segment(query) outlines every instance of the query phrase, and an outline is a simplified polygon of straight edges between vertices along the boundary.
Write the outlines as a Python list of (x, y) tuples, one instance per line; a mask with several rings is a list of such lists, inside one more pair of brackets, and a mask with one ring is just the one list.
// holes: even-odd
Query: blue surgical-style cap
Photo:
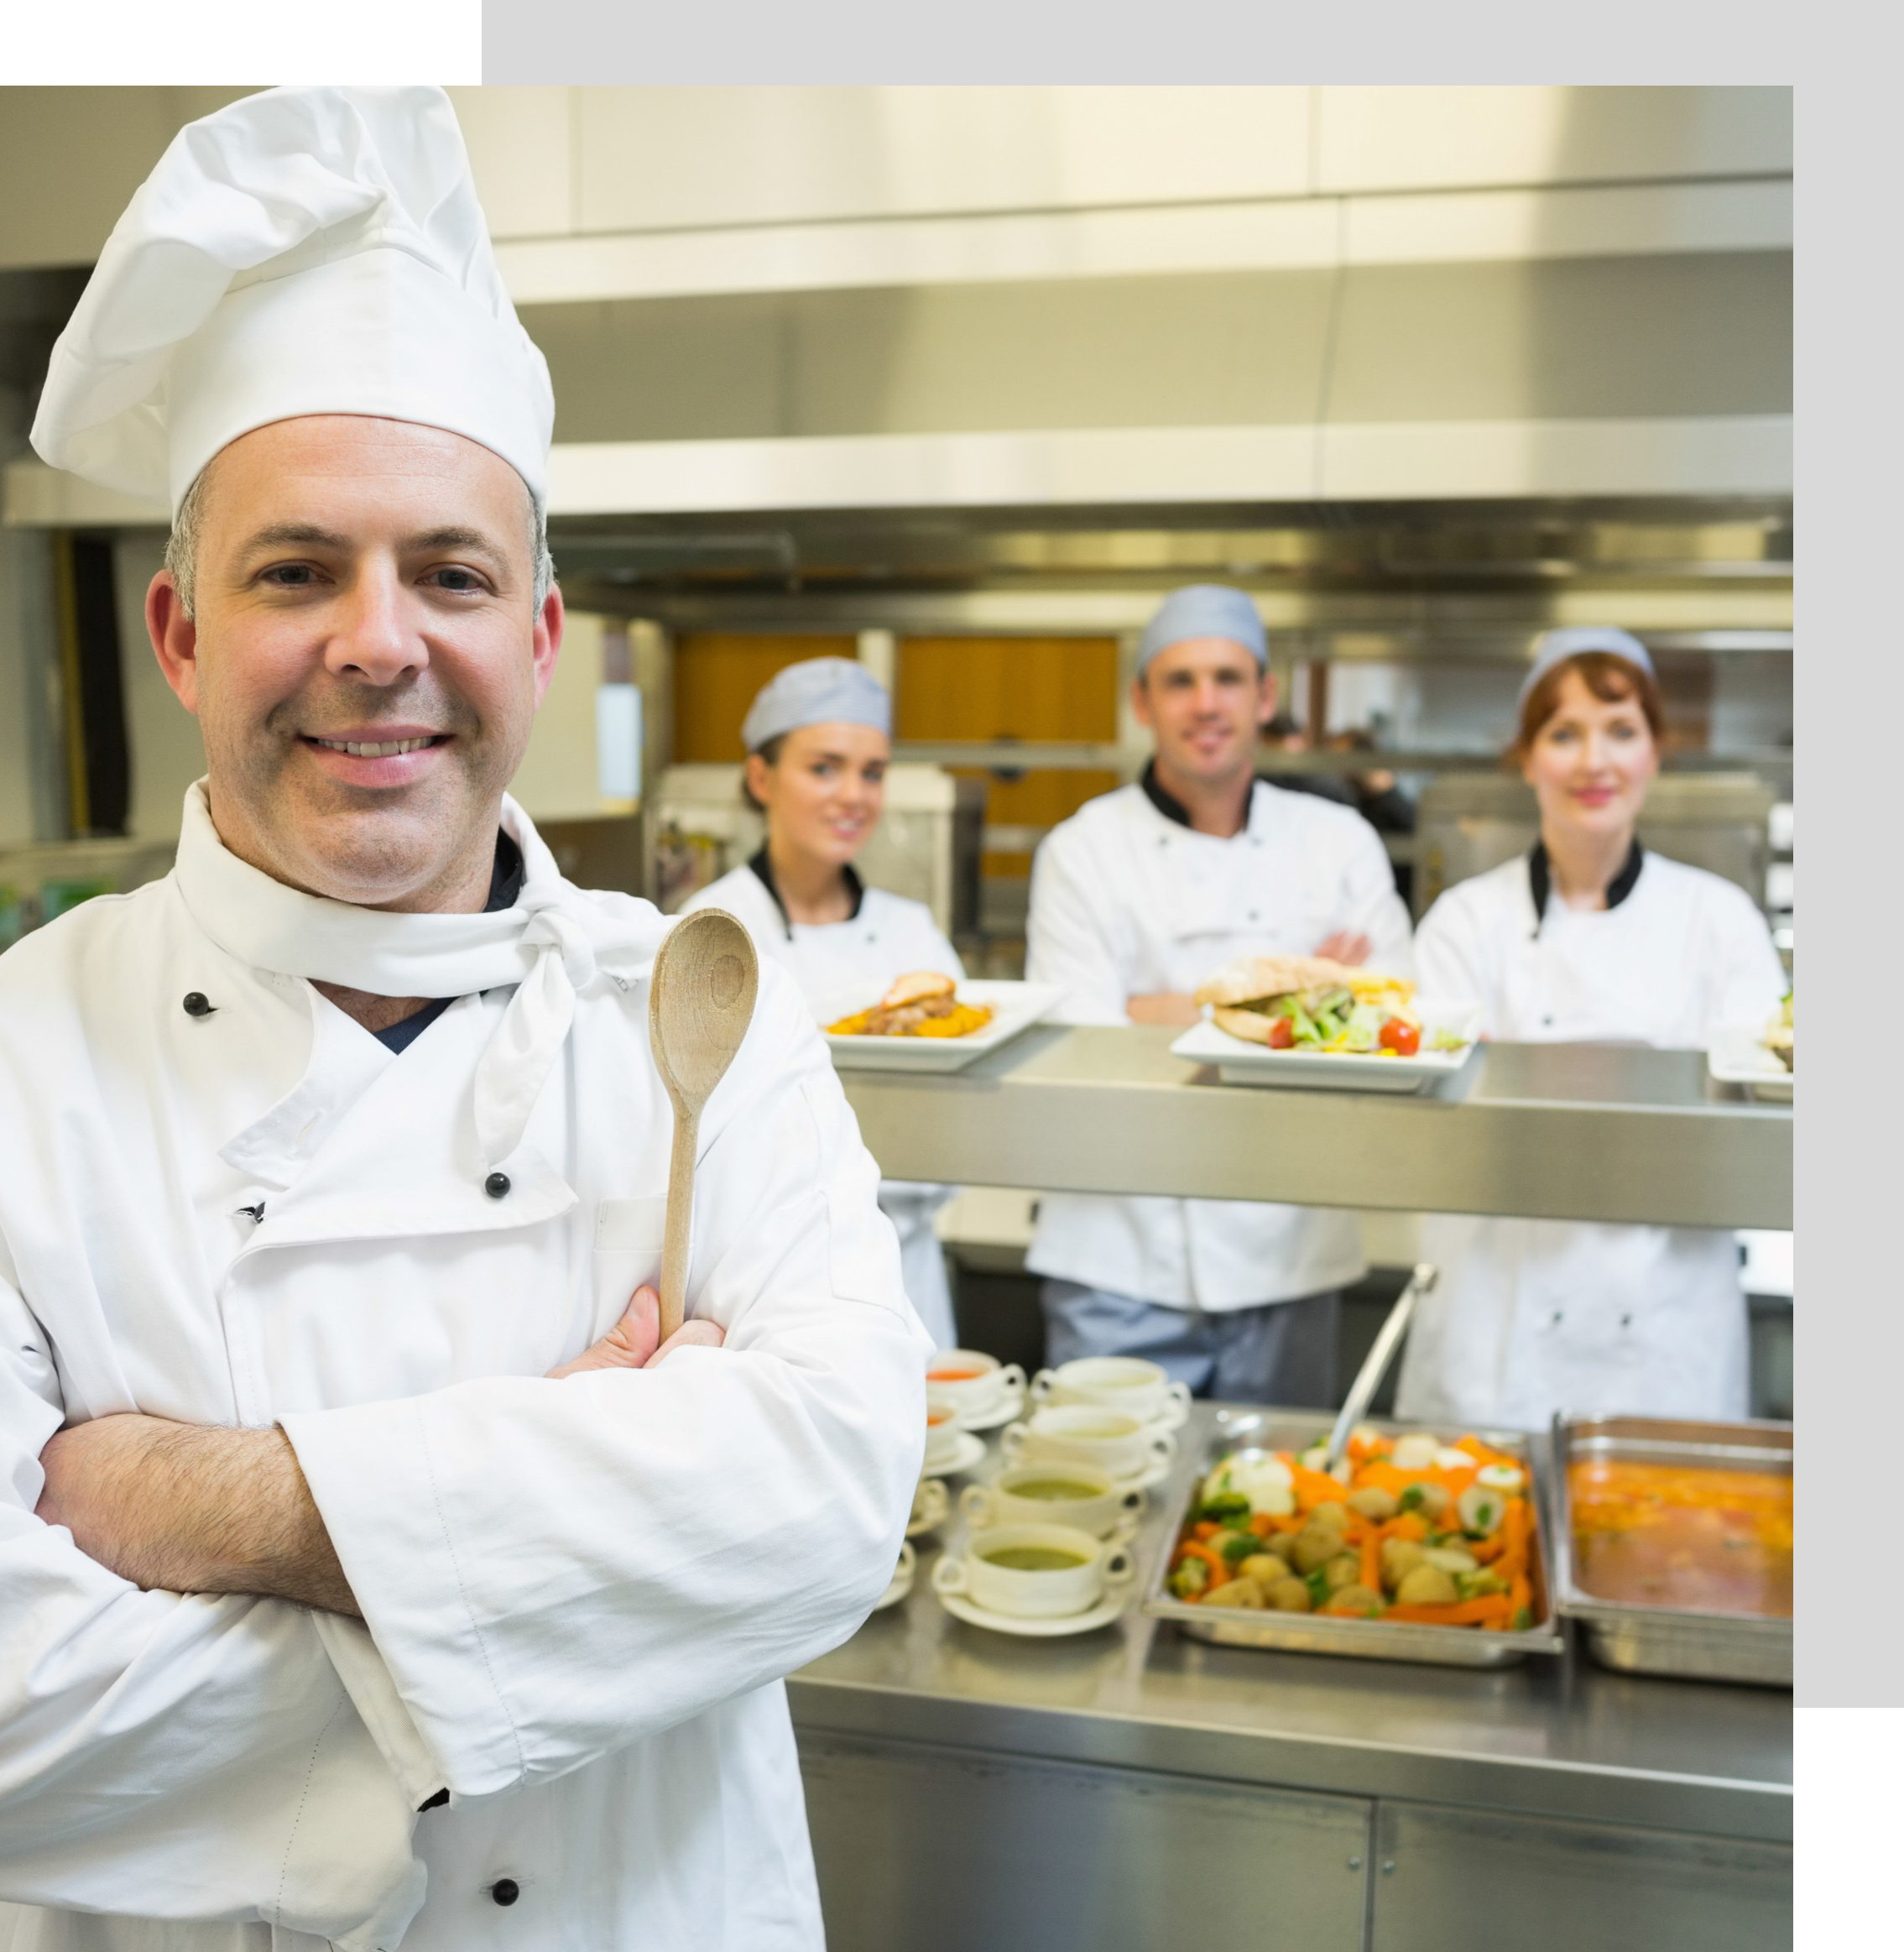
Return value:
[(829, 656), (809, 660), (785, 667), (757, 694), (744, 719), (741, 734), (745, 749), (752, 754), (776, 737), (808, 725), (842, 722), (868, 726), (891, 736), (891, 702), (888, 692), (865, 665), (845, 658)]
[(1523, 703), (1539, 681), (1557, 665), (1583, 653), (1598, 651), (1615, 655), (1652, 676), (1657, 676), (1646, 646), (1631, 634), (1611, 626), (1583, 626), (1558, 629), (1544, 633), (1536, 641), (1533, 661), (1520, 687), (1516, 705)]
[(1143, 632), (1136, 671), (1140, 677), (1154, 658), (1176, 644), (1198, 638), (1218, 637), (1233, 641), (1249, 651), (1265, 671), (1269, 664), (1265, 630), (1254, 603), (1244, 592), (1223, 585), (1192, 585), (1180, 588), (1169, 596)]

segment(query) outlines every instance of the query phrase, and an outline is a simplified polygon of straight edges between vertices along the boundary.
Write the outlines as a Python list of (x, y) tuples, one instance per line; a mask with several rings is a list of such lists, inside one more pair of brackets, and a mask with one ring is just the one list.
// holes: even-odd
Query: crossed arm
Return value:
[[(192, 1593), (242, 1593), (285, 1599), (331, 1613), (362, 1616), (291, 1444), (282, 1430), (196, 1426), (139, 1413), (107, 1415), (55, 1433), (40, 1453), (45, 1483), (35, 1511), (44, 1521), (68, 1527), (81, 1552), (143, 1589)], [(722, 1331), (712, 1322), (690, 1321), (659, 1347), (659, 1302), (654, 1288), (643, 1287), (614, 1328), (577, 1359), (548, 1373), (555, 1380), (592, 1370), (652, 1367), (680, 1345), (719, 1345)]]

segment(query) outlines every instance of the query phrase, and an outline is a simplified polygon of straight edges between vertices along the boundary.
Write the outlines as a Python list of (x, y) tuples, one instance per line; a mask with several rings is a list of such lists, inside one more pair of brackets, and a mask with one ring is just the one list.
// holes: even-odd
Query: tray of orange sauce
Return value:
[(1622, 1671), (1786, 1687), (1792, 1685), (1792, 1427), (1787, 1423), (1689, 1422), (1623, 1417), (1558, 1417), (1554, 1424), (1555, 1575), (1560, 1614), (1578, 1622), (1595, 1659)]

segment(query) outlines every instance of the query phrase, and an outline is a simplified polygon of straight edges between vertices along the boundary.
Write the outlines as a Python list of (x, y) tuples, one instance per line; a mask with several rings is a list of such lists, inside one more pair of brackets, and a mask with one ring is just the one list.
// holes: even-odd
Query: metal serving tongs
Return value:
[(1354, 1427), (1362, 1420), (1405, 1335), (1417, 1302), (1433, 1289), (1438, 1280), (1438, 1269), (1427, 1263), (1416, 1264), (1408, 1283), (1387, 1316), (1359, 1371), (1330, 1433), (1322, 1469), (1331, 1473), (1342, 1457)]

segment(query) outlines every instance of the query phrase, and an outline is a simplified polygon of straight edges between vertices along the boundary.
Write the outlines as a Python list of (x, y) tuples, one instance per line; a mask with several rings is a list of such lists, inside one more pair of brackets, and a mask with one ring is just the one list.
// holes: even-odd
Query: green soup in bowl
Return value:
[(988, 1563), (1004, 1569), (1033, 1572), (1069, 1570), (1090, 1563), (1084, 1556), (1051, 1547), (1024, 1545), (1007, 1547), (979, 1554)]

